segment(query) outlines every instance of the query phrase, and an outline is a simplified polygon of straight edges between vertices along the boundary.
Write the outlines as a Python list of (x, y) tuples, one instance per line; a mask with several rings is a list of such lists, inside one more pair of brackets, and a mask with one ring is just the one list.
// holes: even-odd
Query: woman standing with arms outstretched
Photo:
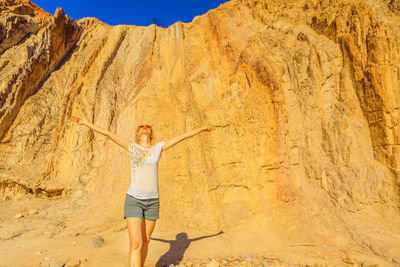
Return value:
[(119, 136), (109, 131), (92, 124), (81, 118), (77, 117), (76, 122), (80, 125), (84, 125), (99, 133), (104, 135), (122, 147), (127, 150), (131, 163), (131, 183), (127, 192), (124, 205), (124, 217), (127, 222), (130, 243), (129, 262), (129, 267), (143, 267), (146, 258), (151, 235), (155, 227), (156, 221), (159, 217), (158, 173), (158, 162), (162, 151), (174, 145), (184, 139), (195, 135), (203, 131), (210, 131), (214, 128), (208, 126), (196, 129), (171, 139), (165, 142), (161, 141), (153, 145), (151, 145), (153, 131), (151, 125), (139, 125), (137, 128), (135, 142)]

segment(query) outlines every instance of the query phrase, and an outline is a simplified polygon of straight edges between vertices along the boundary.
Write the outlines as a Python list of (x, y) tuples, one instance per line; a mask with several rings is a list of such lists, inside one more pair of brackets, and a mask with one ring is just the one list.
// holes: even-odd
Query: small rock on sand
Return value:
[(32, 209), (30, 209), (29, 214), (30, 215), (38, 214), (38, 212), (36, 210)]
[(79, 267), (81, 265), (81, 261), (78, 259), (73, 259), (75, 260), (71, 260), (66, 263), (64, 267)]
[(102, 247), (104, 244), (104, 238), (103, 240), (102, 236), (98, 235), (98, 236), (90, 238), (88, 241), (88, 243), (89, 245), (97, 248), (98, 247)]
[[(64, 263), (53, 258), (52, 259), (51, 257), (50, 262), (42, 263), (39, 265), (42, 267), (63, 267), (64, 265)], [(47, 261), (50, 259), (47, 257), (44, 259)]]
[(49, 266), (52, 267), (63, 267), (64, 265), (64, 263), (60, 261), (53, 258), (50, 260)]
[(13, 218), (16, 219), (18, 219), (24, 216), (23, 215), (22, 213), (18, 213), (16, 214), (15, 214)]
[(207, 267), (219, 267), (219, 263), (214, 259), (212, 259), (211, 262), (210, 261), (207, 265)]

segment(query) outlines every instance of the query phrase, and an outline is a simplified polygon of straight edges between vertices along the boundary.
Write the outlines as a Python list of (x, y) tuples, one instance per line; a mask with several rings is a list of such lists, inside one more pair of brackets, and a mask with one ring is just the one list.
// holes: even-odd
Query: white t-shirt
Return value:
[(129, 152), (127, 152), (130, 158), (131, 166), (131, 183), (127, 192), (129, 194), (137, 198), (142, 199), (159, 198), (158, 189), (158, 163), (161, 153), (162, 148), (164, 145), (164, 141), (160, 141), (152, 146), (151, 148), (146, 148), (132, 141), (129, 146)]

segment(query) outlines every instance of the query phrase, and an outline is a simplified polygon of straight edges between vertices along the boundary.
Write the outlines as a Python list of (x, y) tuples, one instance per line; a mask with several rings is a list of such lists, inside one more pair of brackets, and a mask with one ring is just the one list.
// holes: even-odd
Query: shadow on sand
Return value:
[(179, 233), (176, 236), (176, 240), (167, 240), (156, 238), (151, 237), (152, 240), (160, 241), (162, 242), (169, 243), (170, 247), (168, 251), (163, 255), (160, 258), (157, 262), (155, 266), (160, 267), (168, 266), (171, 264), (177, 265), (183, 258), (184, 253), (191, 243), (191, 242), (199, 240), (205, 238), (207, 238), (218, 235), (223, 233), (222, 229), (219, 233), (211, 235), (205, 236), (189, 239), (185, 232)]

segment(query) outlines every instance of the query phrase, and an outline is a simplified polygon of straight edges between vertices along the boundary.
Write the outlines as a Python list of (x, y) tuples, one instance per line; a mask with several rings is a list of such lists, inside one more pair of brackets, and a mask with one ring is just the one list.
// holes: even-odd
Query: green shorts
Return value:
[(127, 193), (126, 192), (126, 196), (124, 206), (124, 219), (126, 219), (126, 217), (135, 217), (148, 219), (153, 220), (155, 220), (159, 218), (159, 198), (145, 199), (139, 199), (134, 197)]

